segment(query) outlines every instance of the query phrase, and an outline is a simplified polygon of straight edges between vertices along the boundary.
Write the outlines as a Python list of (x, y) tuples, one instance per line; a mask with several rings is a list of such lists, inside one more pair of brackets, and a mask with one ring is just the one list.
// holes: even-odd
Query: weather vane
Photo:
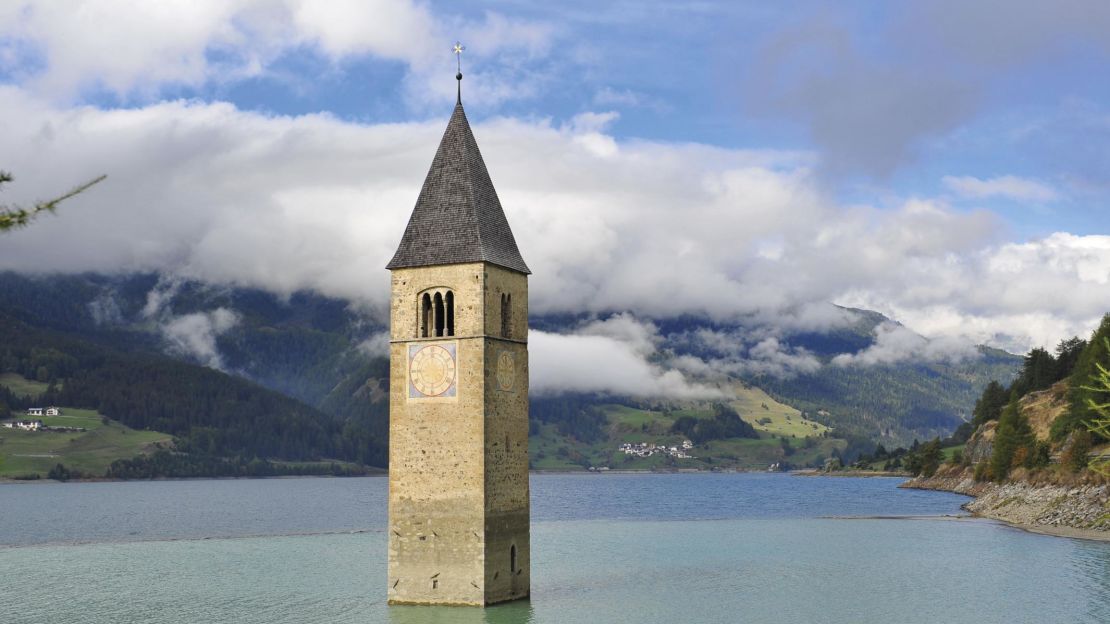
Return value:
[(461, 54), (466, 48), (458, 41), (456, 41), (453, 47), (453, 51), (457, 58), (457, 73), (456, 78), (458, 82), (457, 95), (457, 103), (461, 105), (461, 82), (462, 78), (461, 67)]

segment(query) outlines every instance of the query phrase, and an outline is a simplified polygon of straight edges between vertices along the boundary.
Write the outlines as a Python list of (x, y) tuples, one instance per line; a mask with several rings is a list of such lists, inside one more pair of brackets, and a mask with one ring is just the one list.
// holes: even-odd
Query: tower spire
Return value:
[(461, 54), (466, 48), (458, 41), (456, 41), (453, 47), (453, 51), (457, 58), (457, 71), (456, 78), (458, 82), (457, 89), (457, 105), (461, 105), (461, 82), (462, 78), (461, 67)]

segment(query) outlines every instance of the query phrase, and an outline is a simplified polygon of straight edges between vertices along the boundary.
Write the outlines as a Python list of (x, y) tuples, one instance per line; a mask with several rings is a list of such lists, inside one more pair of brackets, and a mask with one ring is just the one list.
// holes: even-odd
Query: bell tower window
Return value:
[(445, 313), (443, 297), (440, 293), (437, 292), (433, 299), (435, 319), (434, 326), (436, 337), (441, 337), (444, 335), (445, 323)]
[(448, 289), (438, 289), (426, 292), (420, 295), (419, 302), (418, 337), (422, 338), (455, 336), (455, 323), (454, 296), (452, 291)]
[(426, 292), (421, 298), (420, 334), (419, 337), (429, 337), (431, 333), (432, 313), (432, 303), (431, 296)]
[(454, 299), (452, 291), (448, 290), (445, 297), (446, 309), (446, 336), (455, 336), (454, 323)]

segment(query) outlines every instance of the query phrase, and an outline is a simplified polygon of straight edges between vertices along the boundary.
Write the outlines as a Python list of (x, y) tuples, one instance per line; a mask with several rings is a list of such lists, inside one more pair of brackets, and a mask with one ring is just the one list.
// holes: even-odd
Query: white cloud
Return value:
[(675, 367), (700, 379), (723, 381), (731, 377), (759, 375), (766, 375), (780, 378), (816, 372), (822, 365), (819, 359), (804, 348), (792, 347), (782, 342), (781, 334), (788, 329), (785, 325), (748, 325), (740, 329), (725, 331), (702, 328), (695, 331), (692, 335), (672, 337), (674, 350), (702, 352), (708, 355), (703, 358), (687, 353), (674, 357), (671, 362)]
[(172, 317), (161, 326), (162, 335), (167, 341), (172, 351), (192, 357), (204, 365), (215, 369), (224, 370), (223, 361), (216, 344), (216, 338), (239, 324), (239, 317), (234, 311), (221, 307), (211, 311), (193, 313)]
[(905, 361), (926, 362), (950, 362), (954, 363), (977, 357), (978, 353), (971, 343), (962, 339), (951, 337), (942, 337), (929, 340), (896, 323), (885, 322), (879, 325), (875, 331), (875, 343), (862, 351), (852, 354), (842, 354), (833, 358), (832, 363), (839, 366), (858, 365), (879, 365), (894, 364)]
[(380, 57), (397, 59), (419, 65), (427, 63), (429, 55), (438, 48), (446, 48), (445, 41), (435, 39), (436, 25), (426, 6), (409, 2), (370, 0), (330, 0), (326, 2), (298, 1), (288, 3), (293, 28), (304, 40), (313, 42), (333, 58), (341, 58), (349, 55), (370, 53)]
[(388, 332), (381, 332), (374, 334), (359, 344), (357, 348), (364, 354), (371, 357), (387, 357), (389, 353), (390, 336)]
[[(812, 179), (808, 154), (724, 149), (702, 145), (614, 140), (598, 123), (557, 127), (548, 122), (501, 118), (474, 125), (475, 132), (522, 251), (534, 273), (530, 281), (532, 310), (537, 313), (630, 311), (637, 320), (699, 314), (723, 321), (745, 319), (778, 328), (839, 327), (852, 320), (827, 302), (878, 310), (929, 337), (963, 336), (1020, 350), (1090, 330), (1110, 302), (1110, 237), (1059, 234), (1037, 241), (999, 244), (1000, 222), (988, 212), (956, 212), (939, 200), (912, 200), (890, 209), (835, 205)], [(321, 115), (279, 117), (241, 111), (229, 105), (174, 102), (117, 110), (57, 107), (16, 87), (0, 87), (0, 132), (16, 182), (5, 187), (5, 201), (24, 202), (53, 195), (72, 184), (106, 172), (110, 178), (29, 228), (6, 235), (0, 254), (0, 268), (27, 271), (155, 271), (212, 283), (259, 287), (284, 295), (303, 288), (350, 300), (384, 316), (389, 281), (383, 268), (396, 246), (445, 123), (451, 100), (445, 102), (443, 118), (427, 123), (364, 125)], [(613, 337), (619, 321), (610, 319), (581, 339)], [(611, 142), (615, 149), (602, 154), (581, 140), (592, 134)], [(777, 353), (769, 342), (763, 360), (774, 363)], [(802, 363), (806, 354), (786, 353)]]
[(981, 179), (969, 176), (955, 177), (946, 175), (942, 180), (944, 186), (963, 197), (974, 198), (982, 198), (1001, 197), (1020, 201), (1051, 202), (1059, 199), (1059, 193), (1051, 187), (1038, 181), (1008, 175), (987, 179)]
[(628, 89), (617, 90), (610, 87), (604, 87), (595, 93), (593, 99), (594, 103), (600, 106), (623, 106), (634, 107), (641, 104), (641, 96)]
[[(606, 393), (624, 396), (685, 399), (721, 398), (725, 394), (717, 388), (688, 380), (681, 371), (650, 362), (653, 351), (645, 351), (643, 337), (652, 330), (630, 330), (636, 321), (629, 316), (623, 315), (598, 324), (592, 324), (573, 334), (559, 334), (532, 330), (529, 335), (530, 364), (530, 391), (537, 395), (553, 394), (563, 392)], [(620, 326), (616, 333), (625, 339), (606, 335), (610, 329)]]
[(513, 85), (520, 71), (501, 57), (506, 50), (525, 58), (547, 55), (554, 33), (548, 26), (485, 12), (481, 20), (464, 19), (453, 14), (433, 15), (425, 4), (409, 0), (200, 0), (185, 2), (148, 2), (140, 0), (16, 0), (0, 6), (0, 71), (7, 71), (21, 84), (41, 95), (62, 101), (85, 92), (106, 91), (125, 99), (153, 99), (165, 87), (200, 87), (210, 83), (220, 84), (266, 74), (288, 53), (314, 52), (338, 64), (350, 59), (371, 56), (405, 64), (407, 100), (421, 110), (433, 96), (446, 97), (454, 88), (453, 81), (442, 79), (454, 67), (449, 45), (459, 33), (475, 41), (466, 51), (482, 61), (483, 72), (467, 73), (476, 102), (494, 102), (534, 94)]

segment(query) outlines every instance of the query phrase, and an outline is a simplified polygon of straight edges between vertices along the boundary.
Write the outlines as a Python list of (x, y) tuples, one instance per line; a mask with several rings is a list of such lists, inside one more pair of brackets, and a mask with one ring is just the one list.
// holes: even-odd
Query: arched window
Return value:
[(455, 324), (454, 317), (454, 299), (452, 291), (448, 290), (445, 297), (446, 305), (446, 336), (454, 336), (455, 332), (454, 328)]
[(419, 337), (429, 337), (431, 333), (432, 313), (432, 303), (431, 296), (426, 292), (421, 298), (421, 309), (420, 322)]
[(434, 337), (455, 336), (455, 329), (454, 296), (452, 291), (447, 289), (430, 289), (420, 295), (418, 337), (427, 338)]
[(510, 572), (515, 574), (517, 569), (517, 547), (513, 544), (510, 550)]
[(437, 292), (434, 296), (433, 300), (435, 321), (434, 320), (435, 337), (441, 337), (444, 335), (445, 321), (445, 314), (443, 296)]
[(510, 294), (502, 294), (501, 299), (501, 337), (512, 338), (512, 303)]

